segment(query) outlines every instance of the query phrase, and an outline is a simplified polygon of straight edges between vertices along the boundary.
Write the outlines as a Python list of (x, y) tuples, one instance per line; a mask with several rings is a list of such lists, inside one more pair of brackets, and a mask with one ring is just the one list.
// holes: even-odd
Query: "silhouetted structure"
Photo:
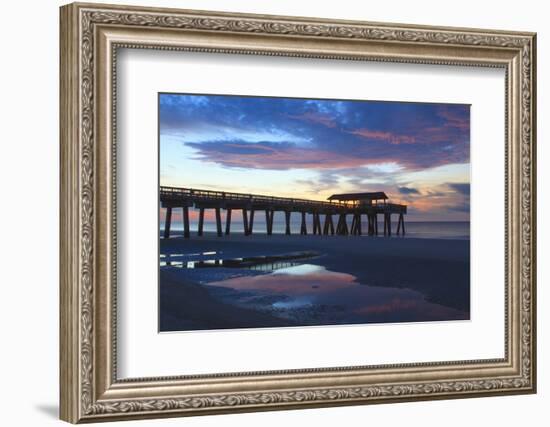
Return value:
[[(361, 217), (366, 214), (368, 222), (367, 235), (378, 235), (378, 215), (384, 215), (384, 235), (390, 236), (392, 232), (391, 223), (391, 214), (399, 214), (397, 233), (405, 234), (404, 216), (407, 212), (407, 205), (389, 203), (387, 195), (381, 192), (338, 194), (330, 196), (327, 201), (322, 201), (268, 196), (173, 187), (161, 187), (160, 192), (161, 207), (166, 208), (164, 238), (169, 238), (172, 216), (172, 209), (182, 208), (184, 237), (190, 238), (189, 208), (193, 207), (199, 210), (198, 235), (203, 236), (205, 209), (213, 209), (215, 213), (217, 234), (223, 236), (221, 210), (225, 210), (225, 235), (230, 234), (232, 210), (241, 210), (245, 235), (249, 235), (253, 233), (255, 211), (265, 211), (267, 235), (272, 235), (274, 213), (281, 210), (285, 215), (285, 234), (291, 235), (290, 221), (292, 212), (301, 214), (300, 234), (308, 235), (306, 216), (312, 214), (312, 233), (320, 235), (362, 235)], [(348, 229), (347, 215), (352, 215), (352, 223)], [(334, 226), (333, 215), (338, 217), (336, 227)], [(322, 214), (325, 218), (322, 225)]]

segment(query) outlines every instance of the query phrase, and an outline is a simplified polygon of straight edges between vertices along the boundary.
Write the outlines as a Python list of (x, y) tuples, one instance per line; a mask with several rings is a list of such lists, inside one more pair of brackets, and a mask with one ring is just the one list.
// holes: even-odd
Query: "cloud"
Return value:
[(413, 144), (416, 142), (416, 138), (414, 136), (402, 135), (395, 134), (391, 132), (371, 130), (364, 128), (362, 129), (358, 129), (348, 132), (352, 134), (360, 136), (364, 138), (369, 139), (378, 140), (387, 142), (391, 144)]
[(359, 167), (370, 163), (377, 164), (377, 159), (368, 159), (350, 156), (346, 154), (320, 149), (308, 149), (292, 143), (274, 143), (266, 141), (254, 143), (249, 143), (239, 140), (237, 141), (213, 141), (197, 143), (186, 143), (186, 145), (196, 150), (195, 159), (207, 162), (212, 162), (228, 167), (280, 170), (301, 169), (335, 169), (351, 167)]
[(420, 194), (420, 193), (417, 189), (408, 187), (398, 187), (398, 192), (401, 194), (407, 195), (416, 194)]
[(288, 115), (289, 118), (308, 122), (318, 124), (320, 124), (329, 128), (335, 128), (337, 125), (334, 119), (329, 116), (330, 115), (320, 113), (310, 112), (305, 112), (299, 115)]
[(450, 189), (459, 193), (465, 196), (470, 196), (470, 184), (468, 183), (447, 183), (447, 185)]
[(443, 150), (439, 148), (422, 148), (409, 145), (404, 148), (397, 146), (380, 143), (365, 145), (353, 139), (342, 139), (332, 145), (325, 140), (314, 140), (309, 144), (304, 144), (288, 141), (256, 141), (252, 142), (241, 139), (233, 140), (213, 140), (197, 142), (186, 142), (185, 145), (194, 149), (196, 153), (195, 159), (207, 162), (213, 162), (228, 167), (249, 167), (258, 169), (286, 170), (295, 168), (320, 169), (338, 169), (364, 167), (371, 168), (373, 172), (380, 174), (387, 172), (414, 171), (450, 164), (464, 163), (465, 159), (462, 150)]
[(469, 132), (470, 127), (469, 116), (469, 109), (463, 108), (458, 109), (447, 105), (443, 105), (439, 107), (437, 113), (441, 118), (445, 119), (445, 125), (449, 127), (453, 127), (461, 130)]
[[(213, 95), (160, 95), (160, 125), (161, 145), (163, 135), (174, 137), (193, 152), (191, 160), (201, 163), (213, 163), (226, 168), (243, 168), (273, 170), (307, 169), (335, 174), (363, 185), (366, 179), (387, 181), (398, 174), (435, 168), (439, 166), (468, 163), (470, 158), (469, 142), (469, 107), (465, 105), (449, 105), (414, 103), (324, 100)], [(161, 158), (161, 166), (171, 162)]]

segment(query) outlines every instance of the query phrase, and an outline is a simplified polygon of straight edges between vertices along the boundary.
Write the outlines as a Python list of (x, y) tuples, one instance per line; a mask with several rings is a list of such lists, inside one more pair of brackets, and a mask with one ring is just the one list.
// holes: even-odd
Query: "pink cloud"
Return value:
[(470, 131), (470, 126), (469, 117), (466, 117), (449, 108), (445, 106), (443, 106), (438, 109), (437, 113), (440, 117), (445, 119), (446, 123), (443, 127), (453, 127), (459, 129), (463, 131)]
[[(262, 149), (260, 153), (246, 153), (246, 155), (223, 152), (209, 151), (207, 155), (201, 156), (201, 160), (223, 164), (230, 167), (274, 169), (285, 169), (290, 168), (297, 169), (330, 169), (351, 168), (380, 163), (382, 159), (374, 157), (370, 159), (358, 156), (351, 156), (345, 153), (339, 153), (323, 150), (310, 150), (297, 147), (293, 147), (282, 150), (269, 149), (270, 154), (266, 155), (266, 150)], [(398, 158), (392, 158), (386, 157), (382, 160), (386, 162), (399, 162)]]
[(372, 139), (389, 142), (391, 144), (414, 144), (416, 141), (415, 137), (404, 135), (395, 134), (391, 132), (372, 130), (365, 128), (355, 130), (348, 132), (368, 139)]

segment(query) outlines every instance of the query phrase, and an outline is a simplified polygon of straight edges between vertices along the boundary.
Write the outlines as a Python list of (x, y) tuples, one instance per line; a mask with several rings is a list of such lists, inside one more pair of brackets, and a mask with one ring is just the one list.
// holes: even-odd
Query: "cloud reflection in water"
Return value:
[(275, 315), (293, 320), (302, 325), (374, 323), (428, 321), (468, 319), (468, 314), (459, 310), (428, 302), (422, 293), (405, 288), (379, 287), (359, 283), (353, 275), (328, 270), (321, 266), (310, 264), (303, 264), (280, 269), (267, 274), (231, 278), (226, 280), (208, 283), (209, 286), (228, 288), (236, 292), (225, 295), (224, 300), (228, 303), (270, 312)]

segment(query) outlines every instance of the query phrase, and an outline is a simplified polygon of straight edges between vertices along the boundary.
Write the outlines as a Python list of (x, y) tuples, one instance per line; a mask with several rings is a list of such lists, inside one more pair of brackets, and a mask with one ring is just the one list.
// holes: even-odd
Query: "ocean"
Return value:
[[(470, 240), (470, 222), (447, 222), (443, 221), (433, 222), (407, 221), (405, 216), (405, 236), (396, 236), (395, 233), (397, 229), (397, 217), (392, 223), (392, 235), (401, 238), (446, 239), (461, 240)], [(235, 212), (233, 218), (231, 225), (231, 233), (244, 233), (242, 217)], [(265, 233), (265, 220), (258, 212), (254, 221), (254, 233), (262, 234)], [(285, 234), (285, 224), (283, 218), (278, 218), (276, 213), (273, 226), (273, 234)], [(175, 235), (182, 234), (183, 229), (181, 220), (173, 217), (171, 229), (171, 234)], [(298, 213), (291, 220), (291, 234), (299, 234), (300, 230), (300, 219)], [(216, 227), (215, 222), (206, 218), (204, 225), (204, 232), (216, 232)], [(191, 232), (196, 234), (197, 228), (197, 221), (191, 218)], [(308, 234), (312, 231), (311, 219), (308, 217)], [(383, 231), (383, 224), (379, 221), (378, 227), (380, 235)], [(367, 224), (365, 220), (362, 223), (362, 229), (367, 231)], [(161, 220), (160, 231), (163, 232), (165, 223)], [(225, 224), (223, 216), (222, 219), (222, 228), (225, 233)], [(348, 219), (348, 227), (350, 224), (351, 219)]]

